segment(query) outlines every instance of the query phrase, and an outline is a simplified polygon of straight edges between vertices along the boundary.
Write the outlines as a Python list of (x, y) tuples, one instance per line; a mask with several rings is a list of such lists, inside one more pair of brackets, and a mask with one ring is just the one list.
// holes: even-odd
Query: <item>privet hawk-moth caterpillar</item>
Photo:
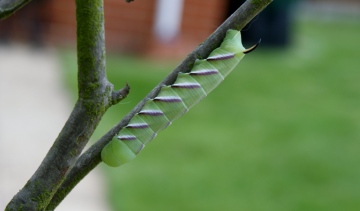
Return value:
[(175, 82), (171, 85), (162, 87), (158, 95), (154, 98), (147, 101), (142, 108), (119, 133), (117, 137), (104, 147), (101, 153), (102, 161), (108, 165), (114, 167), (119, 166), (135, 158), (138, 153), (162, 130), (171, 124), (171, 122), (180, 117), (211, 92), (214, 88), (218, 86), (240, 61), (244, 55), (255, 49), (259, 43), (248, 49), (244, 48), (241, 41), (241, 35), (239, 31), (229, 29), (220, 47), (212, 51), (207, 59), (200, 60), (196, 60), (194, 65), (191, 71), (187, 73), (179, 73)]

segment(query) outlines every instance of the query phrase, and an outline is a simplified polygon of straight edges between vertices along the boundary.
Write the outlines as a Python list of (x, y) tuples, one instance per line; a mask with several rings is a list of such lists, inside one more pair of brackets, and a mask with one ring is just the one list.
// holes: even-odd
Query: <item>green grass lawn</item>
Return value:
[[(111, 168), (101, 164), (100, 166), (107, 178), (109, 200), (114, 210), (170, 210), (174, 211), (195, 210), (199, 211), (224, 210), (268, 211), (309, 210), (360, 210), (360, 29), (360, 25), (352, 24), (299, 22), (295, 25), (294, 42), (292, 47), (286, 50), (274, 50), (259, 48), (245, 58), (223, 83), (206, 98), (155, 138), (138, 156), (135, 160), (118, 168)], [(94, 136), (94, 141), (117, 123), (141, 99), (176, 66), (176, 62), (158, 62), (117, 55), (108, 55), (107, 60), (108, 79), (119, 89), (128, 81), (131, 86), (131, 93), (124, 101), (110, 109), (103, 119)], [(62, 57), (65, 65), (67, 82), (75, 96), (76, 61), (73, 53), (65, 52)]]

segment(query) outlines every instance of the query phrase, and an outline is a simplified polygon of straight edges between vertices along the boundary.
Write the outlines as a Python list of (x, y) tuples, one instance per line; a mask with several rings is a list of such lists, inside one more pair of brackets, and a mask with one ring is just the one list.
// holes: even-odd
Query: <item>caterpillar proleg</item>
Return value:
[(187, 112), (192, 107), (205, 97), (224, 80), (224, 79), (235, 67), (238, 64), (245, 54), (249, 53), (257, 47), (259, 43), (247, 49), (244, 48), (241, 41), (241, 35), (239, 31), (229, 29), (220, 47), (212, 51), (207, 59), (200, 60), (196, 60), (194, 65), (191, 71), (187, 73), (179, 73), (175, 82), (171, 85), (162, 87), (158, 95), (154, 98), (147, 101), (143, 107), (118, 134), (117, 138), (113, 140), (103, 148), (101, 155), (102, 161), (109, 166), (116, 167), (121, 165), (135, 158), (138, 153), (162, 130), (169, 126), (175, 120)]

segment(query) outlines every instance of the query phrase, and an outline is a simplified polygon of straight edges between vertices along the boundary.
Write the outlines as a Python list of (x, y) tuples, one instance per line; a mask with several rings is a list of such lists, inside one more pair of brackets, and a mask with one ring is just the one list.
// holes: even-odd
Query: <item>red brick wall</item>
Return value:
[(52, 44), (58, 45), (67, 44), (75, 44), (76, 32), (75, 4), (75, 1), (66, 1), (52, 0), (48, 0), (46, 4), (47, 4), (47, 18), (46, 22), (47, 26), (46, 35), (46, 41)]
[[(155, 0), (135, 1), (131, 3), (127, 3), (123, 0), (105, 0), (104, 8), (105, 12), (105, 36), (107, 46), (110, 50), (119, 49), (123, 51), (138, 52), (142, 50), (142, 46), (144, 46), (151, 36), (151, 30), (153, 18)], [(53, 43), (62, 44), (71, 43), (75, 43), (76, 32), (75, 5), (73, 1), (68, 1), (50, 0), (48, 10), (51, 11), (48, 18), (49, 28), (47, 35), (49, 40)]]
[(225, 18), (226, 12), (227, 1), (221, 0), (202, 0), (198, 1), (190, 0), (185, 0), (184, 5), (182, 25), (181, 29), (182, 35), (185, 39), (192, 39), (196, 42), (201, 42), (215, 30), (222, 22)]
[(121, 49), (125, 51), (136, 52), (141, 52), (151, 38), (155, 7), (155, 0), (137, 1), (127, 3), (123, 0), (106, 0), (105, 7), (105, 13), (106, 39), (109, 44), (109, 46)]

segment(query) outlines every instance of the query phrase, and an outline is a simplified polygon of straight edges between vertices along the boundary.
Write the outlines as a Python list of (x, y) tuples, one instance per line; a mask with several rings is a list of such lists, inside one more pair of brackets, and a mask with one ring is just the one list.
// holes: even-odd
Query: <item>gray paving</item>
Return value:
[[(68, 117), (72, 108), (69, 97), (66, 92), (61, 81), (61, 67), (55, 51), (50, 49), (36, 50), (32, 50), (23, 46), (7, 46), (5, 47), (0, 45), (0, 210), (4, 210), (6, 205), (17, 191), (20, 190), (37, 168)], [(104, 211), (109, 210), (105, 200), (103, 179), (101, 173), (95, 169), (74, 189), (56, 210), (62, 211), (79, 211), (83, 210), (90, 211)]]

